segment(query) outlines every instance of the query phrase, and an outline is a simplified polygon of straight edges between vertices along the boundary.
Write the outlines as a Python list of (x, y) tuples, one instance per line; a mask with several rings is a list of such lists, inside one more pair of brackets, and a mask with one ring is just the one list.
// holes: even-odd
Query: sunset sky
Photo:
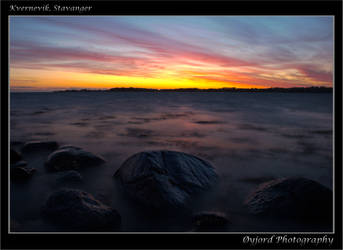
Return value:
[(167, 88), (219, 88), (226, 87), (249, 88), (282, 87), (333, 86), (333, 17), (259, 16), (113, 16), (57, 16), (15, 17), (11, 16), (10, 21), (10, 91), (40, 91), (75, 88), (94, 88), (98, 89), (118, 87)]

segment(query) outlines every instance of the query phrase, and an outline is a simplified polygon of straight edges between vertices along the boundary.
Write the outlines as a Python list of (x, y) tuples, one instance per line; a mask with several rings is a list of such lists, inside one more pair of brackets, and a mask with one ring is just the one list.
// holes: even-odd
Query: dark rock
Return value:
[(71, 171), (65, 171), (61, 172), (57, 179), (57, 182), (60, 183), (66, 183), (64, 182), (75, 183), (82, 182), (83, 179), (80, 173), (74, 170), (69, 170)]
[(224, 231), (229, 221), (224, 213), (216, 212), (202, 212), (194, 215), (192, 220), (195, 227), (195, 231)]
[(187, 201), (192, 195), (200, 191), (207, 189), (217, 181), (217, 175), (213, 167), (207, 162), (197, 157), (185, 153), (172, 151), (153, 151), (138, 153), (127, 159), (121, 166), (114, 175), (119, 181), (126, 191), (134, 198), (149, 207), (154, 208), (159, 208), (163, 207), (170, 208), (184, 208)]
[(14, 150), (15, 149), (10, 149), (10, 163), (13, 164), (21, 160), (22, 158), (21, 154)]
[(32, 168), (20, 167), (14, 167), (16, 168), (11, 168), (10, 172), (11, 176), (11, 180), (14, 181), (26, 181), (31, 178), (34, 173), (35, 171), (36, 173), (36, 169)]
[(80, 190), (68, 189), (64, 189), (53, 193), (49, 197), (46, 203), (42, 209), (43, 218), (48, 220), (54, 224), (67, 230), (76, 231), (92, 231), (115, 230), (119, 230), (121, 222), (121, 217), (117, 211), (105, 205), (96, 199), (90, 194)]
[(25, 161), (19, 161), (14, 164), (11, 164), (11, 168), (21, 167), (25, 167), (27, 164), (27, 162)]
[(273, 216), (278, 217), (306, 220), (311, 220), (332, 221), (333, 205), (333, 195), (332, 190), (312, 180), (304, 178), (283, 178), (261, 184), (248, 198), (245, 203), (250, 213), (257, 215)]
[(33, 152), (38, 151), (47, 150), (51, 151), (57, 149), (58, 147), (58, 143), (54, 141), (31, 141), (33, 142), (29, 142), (25, 143), (23, 147), (22, 148), (22, 152), (26, 152), (25, 153), (29, 152)]
[(102, 158), (91, 153), (83, 150), (77, 147), (69, 146), (65, 146), (50, 154), (45, 164), (46, 168), (50, 171), (60, 171), (78, 169), (86, 167), (99, 165), (105, 162)]

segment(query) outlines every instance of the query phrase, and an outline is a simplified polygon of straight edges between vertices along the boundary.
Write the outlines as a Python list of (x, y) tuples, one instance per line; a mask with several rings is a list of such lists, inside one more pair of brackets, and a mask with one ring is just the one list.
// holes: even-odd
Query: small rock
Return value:
[(91, 194), (80, 190), (70, 189), (62, 189), (51, 194), (48, 199), (42, 210), (42, 217), (67, 230), (76, 231), (92, 231), (115, 230), (119, 230), (121, 222), (121, 217), (117, 211), (95, 199)]
[(15, 149), (10, 149), (10, 163), (13, 164), (21, 160), (22, 158), (21, 154), (14, 150)]
[(89, 152), (85, 151), (80, 148), (71, 146), (65, 146), (55, 151), (49, 155), (47, 160), (45, 164), (46, 168), (50, 171), (56, 171), (73, 170), (93, 166), (99, 165), (105, 162), (105, 160), (99, 156), (97, 156)]
[(213, 167), (207, 162), (195, 156), (180, 152), (170, 151), (152, 151), (150, 152), (142, 152), (134, 155), (127, 159), (115, 173), (114, 177), (118, 179), (125, 190), (135, 199), (146, 205), (148, 207), (158, 209), (162, 207), (167, 208), (184, 208), (187, 201), (193, 194), (210, 188), (217, 180), (217, 176)]
[(11, 174), (11, 180), (14, 181), (26, 181), (31, 178), (34, 173), (35, 171), (36, 173), (36, 169), (32, 168), (20, 167), (14, 167), (16, 168), (11, 168), (10, 172)]
[(333, 195), (332, 190), (315, 181), (304, 178), (283, 178), (261, 184), (248, 198), (245, 203), (250, 213), (257, 215), (271, 216), (304, 220), (311, 220), (332, 222), (333, 204)]
[(22, 160), (23, 161), (19, 161), (14, 164), (11, 164), (11, 168), (21, 167), (25, 167), (27, 164), (27, 162)]
[(229, 222), (229, 221), (224, 213), (216, 212), (200, 212), (202, 213), (195, 214), (193, 217), (193, 224), (195, 227), (195, 231), (225, 231), (226, 227)]
[(28, 153), (26, 152), (32, 152), (44, 150), (50, 150), (48, 151), (54, 150), (58, 148), (58, 143), (54, 141), (31, 141), (33, 142), (29, 142), (25, 143), (23, 147), (22, 148), (22, 152)]
[(59, 176), (56, 181), (59, 183), (69, 182), (70, 183), (77, 183), (82, 182), (83, 179), (80, 173), (74, 170), (68, 170), (70, 171), (65, 171), (61, 172)]

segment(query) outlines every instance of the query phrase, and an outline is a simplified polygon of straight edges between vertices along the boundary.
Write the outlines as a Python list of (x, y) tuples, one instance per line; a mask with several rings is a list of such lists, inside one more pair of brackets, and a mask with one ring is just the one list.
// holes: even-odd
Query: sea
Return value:
[[(64, 92), (10, 93), (9, 114), (9, 142), (11, 147), (19, 151), (23, 143), (31, 141), (56, 141), (60, 145), (74, 145), (103, 157), (107, 162), (100, 167), (88, 168), (82, 171), (84, 182), (72, 187), (89, 192), (105, 204), (117, 209), (122, 217), (122, 232), (192, 232), (191, 214), (204, 211), (212, 211), (225, 213), (231, 221), (225, 232), (289, 232), (296, 231), (313, 232), (332, 231), (331, 227), (321, 225), (264, 218), (249, 215), (244, 209), (244, 201), (260, 184), (273, 179), (291, 177), (305, 177), (316, 181), (333, 190), (333, 93), (293, 93), (205, 92), (103, 92)], [(113, 175), (127, 158), (138, 152), (164, 149), (184, 152), (200, 157), (213, 165), (219, 177), (219, 182), (214, 188), (190, 201), (190, 214), (171, 215), (168, 213), (157, 216), (146, 212), (117, 187)], [(56, 183), (57, 173), (49, 173), (43, 168), (49, 152), (38, 152), (23, 155), (29, 166), (37, 169), (31, 180), (25, 184), (10, 183), (10, 219), (16, 230), (26, 232), (41, 232), (58, 231), (55, 227), (45, 222), (41, 217), (40, 211), (47, 198), (52, 192), (62, 187)]]

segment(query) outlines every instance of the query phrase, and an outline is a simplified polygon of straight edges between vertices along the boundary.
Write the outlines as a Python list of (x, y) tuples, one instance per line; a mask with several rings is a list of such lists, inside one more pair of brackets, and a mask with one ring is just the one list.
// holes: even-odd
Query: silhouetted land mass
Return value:
[(226, 88), (212, 89), (214, 88), (207, 89), (189, 88), (167, 89), (162, 89), (140, 88), (136, 88), (131, 87), (127, 88), (113, 88), (105, 90), (83, 89), (75, 90), (77, 89), (73, 89), (58, 91), (54, 92), (254, 92), (258, 93), (263, 92), (269, 92), (274, 93), (272, 92), (293, 93), (332, 93), (333, 88), (329, 87), (305, 87), (283, 88), (268, 88), (264, 89), (250, 88)]

